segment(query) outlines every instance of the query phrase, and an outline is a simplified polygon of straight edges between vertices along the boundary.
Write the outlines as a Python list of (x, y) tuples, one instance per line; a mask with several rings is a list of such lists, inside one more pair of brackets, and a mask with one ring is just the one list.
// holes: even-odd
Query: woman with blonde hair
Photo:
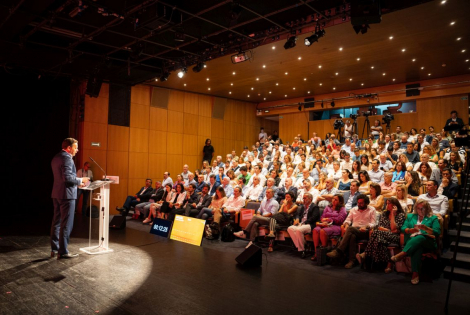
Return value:
[(430, 145), (425, 145), (423, 148), (423, 154), (428, 154), (429, 156), (429, 161), (432, 162), (437, 163), (439, 159), (438, 155), (436, 153), (435, 149)]
[(326, 172), (322, 171), (319, 174), (319, 181), (315, 187), (314, 188), (320, 191), (326, 188), (326, 182), (328, 174)]
[(399, 160), (400, 162), (404, 162), (406, 166), (406, 170), (409, 171), (413, 170), (413, 165), (409, 160), (405, 154), (400, 154), (399, 156)]
[(396, 188), (396, 198), (399, 202), (404, 211), (408, 213), (411, 212), (413, 203), (411, 199), (409, 198), (408, 197), (408, 190), (407, 186), (403, 184), (399, 184)]
[(412, 277), (411, 283), (415, 285), (419, 283), (419, 273), (423, 252), (427, 251), (427, 252), (436, 250), (437, 246), (436, 238), (440, 235), (441, 230), (437, 215), (435, 216), (428, 202), (419, 198), (415, 205), (412, 213), (408, 214), (401, 230), (405, 237), (405, 245), (401, 253), (391, 257), (391, 262), (399, 262), (407, 256), (411, 257)]

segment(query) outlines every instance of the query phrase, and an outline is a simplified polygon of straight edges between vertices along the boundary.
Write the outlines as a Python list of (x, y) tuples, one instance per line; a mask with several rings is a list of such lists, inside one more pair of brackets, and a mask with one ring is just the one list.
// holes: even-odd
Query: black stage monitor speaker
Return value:
[(252, 244), (252, 245), (245, 249), (236, 259), (237, 263), (238, 263), (244, 267), (257, 267), (262, 265), (262, 249), (256, 245)]
[(124, 229), (126, 226), (126, 216), (114, 216), (111, 221), (110, 220), (109, 227), (112, 229)]
[(406, 96), (408, 97), (415, 96), (419, 96), (420, 94), (420, 89), (419, 91), (420, 85), (419, 83), (416, 84), (414, 84), (406, 85)]

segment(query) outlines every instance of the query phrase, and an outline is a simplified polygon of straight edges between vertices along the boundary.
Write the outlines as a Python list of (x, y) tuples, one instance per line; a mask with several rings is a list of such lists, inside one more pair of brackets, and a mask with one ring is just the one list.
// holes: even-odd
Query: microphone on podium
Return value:
[(93, 158), (89, 156), (90, 160), (96, 164), (103, 172), (104, 173), (104, 177), (103, 181), (109, 181), (109, 180), (106, 176), (106, 172)]

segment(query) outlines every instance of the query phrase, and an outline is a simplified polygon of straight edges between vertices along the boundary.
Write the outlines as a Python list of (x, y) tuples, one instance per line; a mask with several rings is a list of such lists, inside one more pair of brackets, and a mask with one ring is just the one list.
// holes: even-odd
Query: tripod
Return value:
[(339, 127), (338, 129), (337, 138), (341, 143), (342, 141), (342, 137), (343, 139), (342, 134), (342, 127)]
[(364, 133), (366, 129), (366, 126), (369, 133), (370, 128), (370, 123), (369, 118), (370, 117), (366, 116), (364, 124), (362, 133), (361, 138), (364, 139)]
[(387, 123), (386, 126), (385, 130), (385, 134), (390, 134), (390, 127), (391, 129), (390, 123)]
[(355, 119), (354, 120), (353, 127), (353, 131), (351, 135), (352, 136), (354, 134), (358, 134), (357, 118)]

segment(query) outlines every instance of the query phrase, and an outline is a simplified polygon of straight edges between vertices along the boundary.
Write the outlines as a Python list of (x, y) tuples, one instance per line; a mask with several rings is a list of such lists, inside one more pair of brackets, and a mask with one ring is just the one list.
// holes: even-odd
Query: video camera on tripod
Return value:
[(386, 113), (382, 119), (382, 123), (386, 124), (389, 128), (391, 121), (395, 120), (394, 119), (394, 116), (391, 114), (390, 113)]
[(336, 119), (333, 124), (334, 129), (337, 130), (343, 127), (344, 127), (345, 123), (340, 119)]

